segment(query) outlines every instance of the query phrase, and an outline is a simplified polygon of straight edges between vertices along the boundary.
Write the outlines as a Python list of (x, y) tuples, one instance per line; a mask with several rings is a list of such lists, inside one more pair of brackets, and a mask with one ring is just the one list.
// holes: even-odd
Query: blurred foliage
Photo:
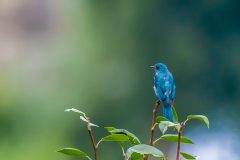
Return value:
[[(91, 146), (85, 138), (88, 134), (82, 132), (82, 127), (75, 117), (64, 115), (63, 110), (70, 106), (74, 106), (90, 114), (94, 121), (103, 126), (113, 125), (119, 128), (125, 128), (137, 133), (142, 133), (137, 137), (147, 137), (149, 130), (152, 109), (156, 98), (152, 89), (153, 81), (153, 71), (147, 67), (157, 62), (165, 62), (174, 75), (177, 88), (175, 106), (178, 112), (180, 120), (190, 113), (210, 115), (210, 122), (220, 110), (229, 115), (236, 121), (240, 111), (238, 106), (240, 90), (239, 86), (240, 80), (240, 67), (239, 58), (240, 40), (239, 1), (235, 0), (209, 1), (192, 1), (188, 0), (182, 1), (161, 1), (157, 0), (147, 1), (130, 1), (126, 0), (118, 1), (99, 1), (95, 0), (65, 1), (54, 2), (49, 0), (49, 11), (54, 18), (51, 28), (44, 34), (25, 31), (18, 35), (22, 36), (19, 41), (8, 41), (10, 46), (20, 43), (13, 61), (0, 61), (0, 124), (1, 128), (0, 137), (0, 157), (10, 160), (68, 159), (56, 153), (58, 149), (64, 146), (74, 146), (90, 150)], [(118, 147), (106, 146), (102, 149), (109, 150), (109, 155), (100, 154), (101, 159), (113, 159), (119, 156)], [(9, 56), (9, 52), (1, 52), (1, 60)], [(103, 130), (98, 133), (100, 138), (107, 132)], [(23, 24), (20, 17), (12, 20)], [(165, 153), (169, 146), (162, 146)], [(7, 39), (2, 38), (0, 43), (7, 41)]]

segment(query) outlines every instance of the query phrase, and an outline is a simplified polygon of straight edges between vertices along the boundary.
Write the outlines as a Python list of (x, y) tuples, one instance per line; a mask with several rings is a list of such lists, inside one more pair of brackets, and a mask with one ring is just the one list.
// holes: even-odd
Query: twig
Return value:
[(153, 144), (154, 145), (156, 143), (160, 140), (161, 140), (161, 137), (160, 137), (154, 141)]
[(152, 121), (151, 130), (149, 143), (152, 147), (153, 144), (154, 136), (155, 129), (156, 117), (157, 111), (160, 105), (160, 101), (158, 101), (160, 100), (156, 101), (155, 107), (154, 107), (152, 115)]
[(183, 129), (185, 125), (185, 123), (186, 121), (182, 123), (181, 124), (178, 131), (178, 137), (177, 150), (176, 160), (179, 160), (180, 156), (180, 152), (181, 138)]
[[(153, 145), (154, 137), (155, 128), (156, 118), (157, 111), (160, 105), (160, 101), (158, 101), (160, 100), (156, 101), (153, 111), (152, 116), (152, 122), (150, 132), (149, 146), (150, 144), (152, 146)], [(148, 156), (147, 154), (144, 158), (144, 160), (148, 160)]]
[(84, 116), (88, 122), (88, 127), (87, 125), (88, 129), (88, 132), (91, 140), (92, 146), (93, 144), (94, 156), (94, 160), (98, 160), (97, 151), (98, 148), (95, 142), (92, 129), (91, 127), (89, 118), (86, 116)]

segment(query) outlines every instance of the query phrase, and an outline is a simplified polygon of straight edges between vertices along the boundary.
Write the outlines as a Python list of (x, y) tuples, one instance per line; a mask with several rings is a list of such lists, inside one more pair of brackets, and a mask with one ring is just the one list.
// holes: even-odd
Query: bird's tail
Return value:
[(163, 116), (169, 120), (169, 121), (173, 122), (173, 116), (172, 107), (170, 106), (163, 106)]

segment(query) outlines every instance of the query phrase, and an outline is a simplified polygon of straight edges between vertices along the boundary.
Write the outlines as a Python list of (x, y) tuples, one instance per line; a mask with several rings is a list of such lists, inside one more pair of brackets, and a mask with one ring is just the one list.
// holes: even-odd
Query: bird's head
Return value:
[(157, 72), (164, 73), (168, 71), (168, 69), (166, 65), (162, 63), (158, 63), (152, 66), (149, 66), (155, 70), (155, 72)]

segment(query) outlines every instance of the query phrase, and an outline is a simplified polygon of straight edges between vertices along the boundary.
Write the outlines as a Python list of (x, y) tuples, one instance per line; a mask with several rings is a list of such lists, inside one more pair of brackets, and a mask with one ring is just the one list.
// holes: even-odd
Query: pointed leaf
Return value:
[(66, 109), (63, 111), (67, 112), (71, 112), (69, 111), (77, 113), (84, 115), (87, 115), (85, 113), (79, 110), (74, 108), (69, 108), (71, 109)]
[(173, 116), (174, 120), (174, 122), (178, 122), (178, 117), (175, 107), (172, 107)]
[(193, 156), (191, 155), (183, 152), (180, 152), (180, 153), (182, 156), (183, 157), (188, 160), (195, 160), (199, 158), (195, 156)]
[(112, 134), (110, 135), (109, 135), (105, 137), (103, 137), (101, 141), (109, 141), (120, 142), (129, 141), (129, 140), (128, 136), (121, 134)]
[(95, 127), (100, 127), (98, 125), (91, 123), (89, 123), (89, 125)]
[[(171, 142), (178, 142), (178, 135), (172, 134), (167, 134), (160, 137), (161, 140), (165, 140)], [(181, 143), (184, 143), (193, 144), (192, 140), (189, 139), (189, 138), (182, 136), (181, 139)]]
[(64, 148), (58, 151), (58, 152), (68, 155), (76, 156), (81, 157), (88, 157), (88, 155), (84, 152), (80, 150), (73, 148)]
[(132, 133), (124, 129), (116, 129), (109, 131), (114, 134), (122, 134), (128, 136), (129, 139), (132, 144), (140, 144), (141, 143), (139, 139)]
[(132, 147), (129, 148), (126, 153), (127, 158), (129, 159), (133, 153), (138, 153), (142, 155), (152, 155), (156, 157), (164, 157), (164, 155), (161, 151), (154, 147), (149, 145), (143, 144), (140, 144), (136, 145)]
[(104, 127), (107, 131), (111, 133), (111, 131), (117, 129), (114, 127)]
[(142, 154), (134, 152), (134, 153), (131, 154), (130, 160), (138, 160), (143, 158), (144, 156)]
[(168, 119), (162, 116), (158, 116), (156, 119), (156, 122), (159, 123), (162, 121), (170, 121)]
[(90, 126), (96, 127), (100, 127), (98, 125), (91, 123), (83, 116), (80, 116), (80, 119), (85, 122)]
[(85, 122), (88, 123), (89, 123), (87, 119), (85, 117), (81, 116), (80, 115), (80, 119)]
[(164, 135), (168, 128), (169, 122), (170, 121), (163, 121), (159, 123), (159, 128), (163, 135)]
[(173, 129), (173, 130), (177, 130), (178, 132), (180, 125), (178, 122), (172, 123), (172, 122), (167, 126), (169, 127)]
[(187, 115), (187, 120), (196, 119), (200, 120), (201, 121), (209, 128), (209, 121), (207, 117), (203, 115), (189, 115), (188, 117)]
[(178, 130), (178, 129), (180, 125), (179, 123), (175, 123), (168, 121), (160, 121), (159, 126), (159, 128), (163, 135), (164, 133), (165, 135), (166, 130), (167, 132), (168, 127), (170, 127), (174, 129)]

